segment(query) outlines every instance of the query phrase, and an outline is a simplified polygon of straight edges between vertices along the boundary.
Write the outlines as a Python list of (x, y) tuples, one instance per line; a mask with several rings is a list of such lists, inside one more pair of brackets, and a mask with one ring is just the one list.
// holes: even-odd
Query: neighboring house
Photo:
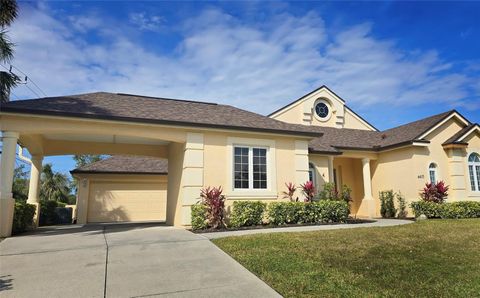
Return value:
[[(168, 159), (168, 177), (154, 171), (143, 186), (138, 171), (150, 162), (141, 161), (119, 174), (105, 173), (101, 174), (73, 172), (80, 178), (78, 219), (80, 223), (118, 217), (101, 214), (119, 206), (107, 207), (112, 196), (115, 202), (126, 202), (128, 210), (152, 200), (147, 193), (158, 193), (159, 202), (164, 195), (166, 178), (166, 223), (182, 226), (190, 225), (190, 206), (198, 200), (200, 188), (207, 186), (223, 186), (229, 205), (234, 200), (260, 200), (270, 202), (281, 199), (287, 181), (298, 185), (312, 179), (318, 189), (327, 181), (335, 182), (337, 186), (346, 184), (353, 189), (352, 214), (368, 217), (379, 216), (378, 191), (391, 189), (401, 191), (408, 201), (416, 200), (425, 182), (443, 180), (450, 185), (449, 200), (480, 200), (480, 128), (454, 110), (381, 132), (347, 107), (342, 99), (328, 88), (323, 86), (266, 117), (227, 105), (99, 92), (87, 94), (10, 102), (0, 108), (0, 127), (3, 133), (4, 147), (2, 158), (0, 207), (7, 217), (12, 202), (10, 193), (16, 142), (27, 148), (32, 155), (33, 166), (29, 202), (38, 203), (38, 174), (43, 156), (71, 154), (97, 154), (145, 156)], [(160, 219), (162, 212), (151, 207), (152, 216), (128, 215), (118, 216), (119, 220), (147, 220)], [(1, 218), (2, 231), (8, 229), (3, 221), (9, 221)], [(125, 189), (116, 189), (125, 180)], [(126, 191), (134, 202), (128, 201)]]

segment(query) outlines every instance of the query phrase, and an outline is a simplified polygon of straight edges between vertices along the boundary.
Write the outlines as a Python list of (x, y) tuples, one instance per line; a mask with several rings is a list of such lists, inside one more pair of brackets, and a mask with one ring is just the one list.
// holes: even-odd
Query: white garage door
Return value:
[(91, 182), (90, 187), (88, 210), (88, 222), (116, 222), (166, 220), (166, 214), (167, 184), (158, 182), (154, 183), (128, 182)]

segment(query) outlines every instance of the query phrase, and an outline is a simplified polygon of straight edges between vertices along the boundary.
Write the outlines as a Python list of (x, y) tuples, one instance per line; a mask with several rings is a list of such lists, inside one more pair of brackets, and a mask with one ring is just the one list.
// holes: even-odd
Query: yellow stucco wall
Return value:
[(379, 191), (389, 190), (400, 191), (408, 201), (417, 200), (419, 189), (417, 185), (416, 169), (413, 167), (415, 149), (411, 147), (380, 153), (377, 160), (372, 161), (371, 171), (372, 177), (372, 193), (376, 203), (377, 216), (380, 216), (380, 203), (378, 197)]
[(328, 161), (329, 157), (324, 155), (309, 154), (309, 160), (315, 167), (315, 180), (316, 178), (315, 184), (317, 187), (317, 189), (322, 189), (323, 185), (327, 182), (329, 182), (329, 176)]
[[(343, 101), (334, 94), (325, 88), (322, 88), (313, 93), (273, 114), (271, 117), (278, 120), (290, 123), (342, 128), (349, 128), (367, 130), (374, 130), (368, 124), (363, 121), (348, 109)], [(314, 107), (318, 101), (324, 101), (330, 109), (330, 116), (325, 119), (321, 119), (315, 114)]]
[(344, 119), (344, 128), (357, 129), (368, 130), (372, 130), (368, 125), (367, 127), (363, 121), (362, 121), (350, 111), (347, 109), (345, 110)]
[(344, 184), (351, 188), (352, 192), (351, 193), (352, 200), (351, 205), (351, 213), (356, 214), (360, 206), (362, 200), (364, 196), (363, 188), (362, 167), (361, 160), (352, 158), (345, 158), (339, 157), (334, 159), (334, 167), (336, 171), (338, 187), (339, 191)]
[[(296, 178), (296, 156), (295, 139), (282, 137), (267, 138), (256, 135), (209, 133), (204, 133), (204, 186), (222, 186), (227, 197), (229, 206), (234, 200), (240, 200), (249, 199), (253, 200), (274, 201), (283, 197), (282, 192), (286, 190), (285, 183), (292, 182), (297, 184), (305, 182), (308, 178), (308, 157), (302, 165), (306, 177), (300, 178)], [(252, 146), (269, 147), (268, 154), (270, 158), (268, 173), (269, 179), (271, 183), (267, 190), (262, 190), (242, 191), (234, 190), (232, 185), (233, 179), (232, 164), (233, 166), (233, 145), (241, 145)], [(305, 156), (308, 156), (307, 150), (305, 147)]]
[[(459, 183), (452, 179), (458, 179), (464, 185), (469, 182), (466, 172), (466, 154), (462, 153), (459, 159), (461, 161), (457, 166), (461, 167), (466, 174), (452, 178), (452, 172), (451, 157), (449, 153), (449, 149), (445, 149), (442, 145), (445, 141), (457, 132), (463, 127), (459, 121), (453, 118), (435, 130), (425, 138), (431, 142), (426, 146), (411, 146), (378, 153), (378, 160), (372, 162), (372, 186), (373, 194), (376, 199), (377, 211), (379, 211), (379, 205), (378, 195), (379, 191), (392, 189), (401, 192), (409, 203), (418, 200), (420, 192), (429, 178), (428, 168), (431, 162), (436, 163), (438, 168), (438, 180), (444, 180), (451, 188), (449, 197), (449, 201), (465, 200), (465, 192), (461, 189), (454, 189)], [(469, 142), (469, 149), (480, 145), (474, 140)], [(476, 199), (473, 196), (467, 199)], [(478, 136), (473, 138), (478, 140)]]

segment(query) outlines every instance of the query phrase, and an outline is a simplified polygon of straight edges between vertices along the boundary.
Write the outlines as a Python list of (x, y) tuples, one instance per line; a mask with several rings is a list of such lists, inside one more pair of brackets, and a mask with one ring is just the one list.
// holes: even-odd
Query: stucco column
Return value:
[(363, 184), (364, 192), (364, 196), (361, 203), (358, 213), (359, 216), (363, 216), (371, 218), (375, 216), (375, 204), (372, 193), (371, 177), (370, 168), (370, 159), (365, 157), (362, 161)]
[(448, 201), (452, 201), (465, 200), (467, 197), (467, 188), (469, 185), (465, 182), (469, 181), (469, 177), (465, 177), (466, 170), (465, 168), (467, 157), (467, 153), (463, 147), (458, 147), (456, 148), (451, 148), (447, 150), (448, 158), (448, 168), (450, 179), (450, 193), (449, 191)]
[(191, 225), (191, 206), (198, 202), (201, 190), (204, 185), (204, 135), (201, 133), (192, 133), (190, 132), (186, 134), (186, 141), (184, 144), (178, 143), (172, 143), (169, 145), (168, 166), (167, 214), (167, 224), (182, 227), (187, 227)]
[(31, 159), (32, 163), (31, 164), (29, 188), (27, 204), (28, 203), (36, 206), (36, 211), (34, 219), (34, 224), (37, 228), (39, 224), (40, 210), (40, 175), (42, 168), (43, 156), (34, 155)]
[(19, 134), (15, 132), (3, 132), (3, 148), (1, 156), (0, 171), (0, 237), (7, 237), (11, 236), (13, 219), (14, 205), (15, 202), (12, 195), (12, 190), (14, 169), (16, 154), (16, 148)]
[(333, 166), (334, 157), (332, 156), (328, 156), (328, 178), (330, 183), (333, 183), (334, 181), (334, 164)]
[(88, 215), (88, 200), (90, 189), (90, 180), (86, 177), (79, 175), (74, 177), (77, 178), (77, 200), (76, 205), (77, 215), (76, 213), (77, 219), (77, 224), (86, 224)]
[[(295, 143), (295, 184), (298, 186), (305, 183), (309, 180), (309, 167), (308, 146), (308, 142), (303, 140), (296, 140)], [(297, 196), (303, 199), (305, 197), (301, 191), (298, 188), (296, 196)]]

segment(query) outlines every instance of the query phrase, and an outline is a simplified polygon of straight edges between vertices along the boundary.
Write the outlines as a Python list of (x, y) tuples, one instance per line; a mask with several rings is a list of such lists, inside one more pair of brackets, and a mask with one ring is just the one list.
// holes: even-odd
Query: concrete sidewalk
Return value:
[(299, 232), (318, 231), (325, 230), (348, 229), (356, 228), (375, 227), (384, 227), (401, 225), (413, 223), (414, 221), (410, 220), (390, 219), (375, 219), (375, 222), (356, 224), (334, 224), (318, 225), (289, 227), (266, 228), (247, 230), (230, 231), (218, 232), (214, 232), (200, 233), (198, 234), (210, 239), (214, 239), (233, 236), (238, 236), (258, 234), (271, 233), (294, 232)]
[(183, 297), (280, 297), (276, 292), (205, 238), (182, 229), (155, 225), (113, 225), (111, 226), (89, 226), (70, 229), (43, 229), (31, 234), (6, 239), (0, 243), (0, 297), (148, 297), (152, 296)]

